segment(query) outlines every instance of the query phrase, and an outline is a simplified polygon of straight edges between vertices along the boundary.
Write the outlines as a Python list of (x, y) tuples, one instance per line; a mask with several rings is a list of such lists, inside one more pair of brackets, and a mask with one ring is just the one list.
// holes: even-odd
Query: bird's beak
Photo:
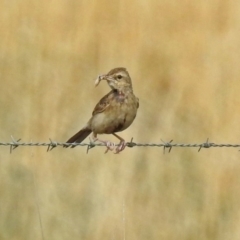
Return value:
[(105, 80), (110, 81), (114, 81), (114, 78), (113, 78), (109, 76), (105, 76)]
[(114, 78), (111, 77), (106, 75), (99, 75), (97, 79), (95, 81), (95, 86), (98, 86), (101, 81), (104, 80), (108, 81), (109, 82), (114, 81)]

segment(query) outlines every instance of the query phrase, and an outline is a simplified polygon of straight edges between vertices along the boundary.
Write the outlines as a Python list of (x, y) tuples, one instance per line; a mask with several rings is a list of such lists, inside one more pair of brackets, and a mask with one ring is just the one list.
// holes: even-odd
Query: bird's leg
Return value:
[(118, 134), (113, 133), (114, 136), (120, 140), (120, 142), (116, 149), (114, 150), (116, 150), (115, 153), (116, 154), (117, 154), (125, 149), (126, 145), (126, 143), (124, 139), (117, 135)]
[(98, 142), (104, 143), (107, 148), (105, 152), (106, 154), (109, 150), (112, 151), (115, 149), (115, 143), (109, 141), (105, 141), (97, 138), (97, 134), (94, 134), (93, 132), (93, 142), (100, 141)]

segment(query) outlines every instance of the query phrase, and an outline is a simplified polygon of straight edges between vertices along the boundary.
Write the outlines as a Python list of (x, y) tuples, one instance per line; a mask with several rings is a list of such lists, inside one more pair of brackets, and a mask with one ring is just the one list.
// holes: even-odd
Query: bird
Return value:
[[(93, 132), (93, 142), (98, 141), (103, 143), (107, 148), (105, 152), (111, 151), (115, 150), (115, 153), (120, 153), (126, 147), (126, 143), (124, 139), (115, 133), (122, 131), (126, 129), (131, 125), (135, 118), (139, 107), (139, 99), (134, 95), (133, 90), (131, 78), (126, 68), (122, 67), (111, 69), (107, 74), (99, 75), (94, 83), (96, 87), (101, 81), (105, 80), (108, 84), (111, 89), (111, 91), (102, 98), (97, 104), (92, 112), (92, 116), (85, 126), (78, 132), (69, 139), (66, 143), (80, 143)], [(114, 143), (108, 141), (100, 140), (97, 136), (99, 134), (111, 134), (115, 136), (120, 142), (116, 147)], [(70, 145), (67, 144), (63, 147), (67, 147)], [(76, 147), (72, 145), (71, 148)]]

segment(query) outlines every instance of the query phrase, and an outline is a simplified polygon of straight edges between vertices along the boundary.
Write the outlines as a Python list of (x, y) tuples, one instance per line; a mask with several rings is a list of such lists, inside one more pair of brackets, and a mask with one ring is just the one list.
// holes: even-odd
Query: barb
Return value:
[(162, 142), (164, 143), (163, 152), (165, 155), (165, 149), (168, 148), (169, 148), (169, 154), (171, 151), (172, 147), (173, 147), (171, 143), (173, 140), (168, 141), (170, 142), (165, 142), (161, 139)]
[[(167, 148), (169, 153), (171, 152), (172, 148), (176, 147), (189, 148), (198, 148), (198, 152), (200, 152), (203, 148), (208, 149), (214, 147), (236, 148), (240, 148), (240, 144), (218, 144), (211, 142), (209, 142), (209, 139), (202, 143), (197, 143), (193, 144), (189, 143), (173, 143), (173, 140), (166, 142), (165, 141), (161, 139), (162, 143), (139, 143), (133, 142), (133, 137), (130, 142), (126, 142), (126, 147), (132, 148), (135, 147), (163, 147), (163, 154)], [(91, 149), (97, 146), (105, 146), (105, 144), (101, 143), (96, 143), (91, 141), (91, 139), (89, 143), (65, 143), (54, 141), (50, 139), (49, 138), (50, 142), (27, 142), (20, 142), (21, 139), (15, 140), (13, 136), (11, 136), (12, 141), (10, 142), (0, 142), (0, 146), (10, 146), (10, 153), (12, 153), (12, 151), (18, 147), (25, 146), (33, 147), (34, 146), (38, 147), (40, 146), (47, 147), (47, 151), (51, 151), (53, 148), (67, 146), (74, 146), (87, 147), (87, 154), (90, 149)], [(115, 144), (116, 147), (119, 144)]]

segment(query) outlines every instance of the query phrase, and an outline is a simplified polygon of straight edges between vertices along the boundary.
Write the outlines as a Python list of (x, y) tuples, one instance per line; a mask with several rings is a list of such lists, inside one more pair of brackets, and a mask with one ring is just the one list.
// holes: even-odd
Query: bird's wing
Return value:
[(101, 99), (95, 107), (92, 113), (92, 117), (93, 116), (104, 111), (110, 106), (110, 102), (111, 102), (114, 95), (114, 90), (111, 91)]

